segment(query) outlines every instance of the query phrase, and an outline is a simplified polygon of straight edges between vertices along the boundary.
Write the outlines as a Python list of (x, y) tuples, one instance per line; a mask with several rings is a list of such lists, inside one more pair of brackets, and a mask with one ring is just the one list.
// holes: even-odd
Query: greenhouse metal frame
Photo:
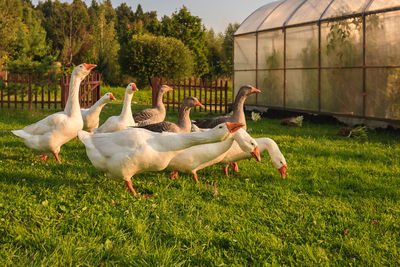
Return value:
[(395, 0), (360, 0), (356, 1), (334, 0), (281, 0), (263, 6), (251, 14), (240, 26), (234, 35), (234, 96), (242, 85), (251, 84), (262, 91), (259, 95), (250, 97), (246, 103), (250, 105), (287, 110), (353, 117), (375, 119), (398, 122), (400, 118), (400, 2)]

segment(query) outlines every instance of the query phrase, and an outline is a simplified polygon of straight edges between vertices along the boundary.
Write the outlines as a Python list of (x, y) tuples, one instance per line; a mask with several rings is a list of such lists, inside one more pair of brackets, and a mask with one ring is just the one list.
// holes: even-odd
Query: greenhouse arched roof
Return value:
[(249, 33), (290, 26), (304, 23), (308, 23), (340, 17), (360, 14), (377, 12), (377, 11), (400, 7), (400, 0), (281, 0), (275, 2), (269, 3), (259, 8), (246, 18), (235, 33), (235, 35), (239, 35)]

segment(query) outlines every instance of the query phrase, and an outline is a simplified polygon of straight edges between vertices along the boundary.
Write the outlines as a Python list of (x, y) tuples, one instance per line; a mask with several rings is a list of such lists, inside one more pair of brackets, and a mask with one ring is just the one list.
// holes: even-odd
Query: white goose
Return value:
[(93, 129), (97, 128), (99, 125), (99, 118), (102, 108), (108, 103), (116, 99), (112, 93), (108, 92), (101, 98), (92, 106), (88, 109), (81, 109), (81, 113), (82, 117), (84, 123), (83, 130), (91, 132), (90, 131)]
[(173, 133), (157, 133), (138, 128), (133, 128), (111, 133), (95, 134), (93, 135), (85, 131), (78, 131), (79, 139), (83, 142), (86, 148), (86, 152), (93, 165), (98, 169), (107, 173), (112, 178), (126, 181), (126, 188), (135, 196), (136, 192), (132, 185), (131, 178), (133, 175), (147, 171), (157, 171), (165, 169), (172, 158), (187, 148), (191, 146), (208, 143), (222, 141), (230, 137), (230, 135), (242, 127), (243, 125), (239, 123), (223, 123), (206, 132), (177, 134)]
[[(266, 150), (268, 151), (270, 157), (273, 164), (276, 169), (278, 169), (283, 179), (285, 178), (287, 165), (285, 158), (281, 152), (278, 146), (275, 141), (269, 138), (257, 138), (255, 139), (259, 146), (260, 154)], [(220, 163), (223, 167), (224, 173), (228, 176), (228, 165), (231, 163), (252, 157), (247, 153), (243, 152), (239, 145), (235, 142), (230, 149), (224, 158)]]
[[(72, 72), (69, 87), (69, 94), (66, 106), (63, 112), (59, 112), (48, 116), (41, 120), (20, 130), (14, 130), (12, 133), (24, 139), (25, 144), (30, 148), (45, 153), (52, 153), (60, 164), (61, 162), (58, 155), (61, 146), (72, 139), (77, 136), (77, 132), (83, 128), (83, 122), (80, 110), (79, 97), (79, 92), (80, 84), (82, 81), (96, 65), (83, 63), (77, 66)], [(47, 155), (41, 155), (41, 160), (47, 160)]]
[(224, 159), (229, 150), (234, 142), (236, 141), (241, 150), (249, 156), (253, 156), (258, 161), (260, 161), (260, 156), (257, 143), (244, 129), (240, 129), (226, 140), (222, 142), (209, 144), (204, 144), (190, 147), (186, 149), (181, 153), (173, 158), (166, 169), (172, 170), (172, 179), (176, 178), (178, 174), (176, 171), (192, 173), (196, 183), (199, 183), (197, 176), (197, 171), (199, 170), (217, 163)]
[(100, 127), (92, 130), (95, 133), (107, 133), (114, 132), (126, 129), (130, 126), (135, 126), (135, 122), (132, 116), (131, 106), (131, 102), (134, 92), (138, 90), (135, 83), (130, 83), (126, 88), (123, 106), (120, 116), (112, 116), (107, 119)]

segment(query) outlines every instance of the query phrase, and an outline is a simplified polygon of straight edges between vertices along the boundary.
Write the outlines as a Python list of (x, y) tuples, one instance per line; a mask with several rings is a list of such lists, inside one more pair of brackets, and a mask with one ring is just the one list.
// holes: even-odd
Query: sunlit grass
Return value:
[[(178, 180), (172, 182), (167, 171), (139, 174), (132, 179), (137, 192), (154, 194), (152, 198), (133, 197), (124, 190), (123, 183), (111, 180), (92, 166), (80, 141), (75, 139), (63, 146), (60, 155), (63, 165), (58, 165), (52, 156), (47, 162), (38, 162), (38, 155), (27, 148), (21, 139), (12, 135), (7, 129), (17, 129), (36, 121), (51, 112), (33, 111), (18, 111), (2, 109), (0, 115), (0, 250), (0, 265), (24, 266), (29, 265), (85, 265), (98, 266), (102, 263), (109, 265), (261, 265), (265, 264), (292, 265), (344, 265), (375, 266), (400, 264), (400, 139), (398, 133), (369, 131), (367, 140), (348, 139), (336, 135), (339, 125), (304, 122), (302, 128), (281, 126), (279, 120), (262, 118), (259, 122), (248, 121), (248, 129), (253, 137), (269, 136), (278, 143), (288, 163), (287, 177), (284, 181), (270, 163), (267, 152), (263, 154), (261, 164), (249, 159), (239, 163), (240, 173), (225, 177), (220, 167), (214, 166), (197, 172), (202, 185), (196, 185), (189, 174), (180, 174)], [(118, 102), (108, 104), (103, 111), (101, 120), (120, 113), (123, 95)], [(177, 121), (177, 113), (168, 113), (167, 120)], [(219, 195), (215, 196), (211, 184), (216, 181)], [(192, 118), (205, 117), (207, 114), (192, 113)], [(134, 112), (146, 106), (132, 104)]]

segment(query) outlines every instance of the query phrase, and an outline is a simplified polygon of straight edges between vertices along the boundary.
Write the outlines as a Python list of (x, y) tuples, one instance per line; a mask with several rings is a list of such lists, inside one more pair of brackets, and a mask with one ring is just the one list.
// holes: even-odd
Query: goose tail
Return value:
[(23, 130), (15, 130), (11, 131), (13, 134), (24, 139), (28, 139), (31, 138), (31, 135)]

